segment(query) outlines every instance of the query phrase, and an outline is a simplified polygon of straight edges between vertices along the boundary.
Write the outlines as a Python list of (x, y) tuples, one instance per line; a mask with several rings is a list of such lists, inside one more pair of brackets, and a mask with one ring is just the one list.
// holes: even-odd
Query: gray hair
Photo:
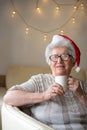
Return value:
[(69, 51), (69, 54), (72, 55), (74, 60), (76, 59), (75, 49), (74, 48), (71, 44), (70, 41), (63, 38), (60, 39), (60, 40), (53, 42), (55, 43), (52, 42), (49, 44), (48, 45), (46, 48), (45, 53), (45, 58), (48, 65), (50, 65), (50, 60), (49, 58), (52, 54), (52, 50), (55, 48), (60, 47), (64, 46), (62, 47), (67, 47)]

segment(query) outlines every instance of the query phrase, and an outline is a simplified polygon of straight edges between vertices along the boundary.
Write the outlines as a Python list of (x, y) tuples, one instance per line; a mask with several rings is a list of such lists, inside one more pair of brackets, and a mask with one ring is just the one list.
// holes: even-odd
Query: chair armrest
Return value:
[(54, 130), (54, 129), (44, 124), (39, 121), (38, 121), (35, 119), (26, 114), (21, 111), (16, 107), (12, 107), (14, 106), (7, 105), (3, 103), (1, 110), (2, 122), (2, 130)]

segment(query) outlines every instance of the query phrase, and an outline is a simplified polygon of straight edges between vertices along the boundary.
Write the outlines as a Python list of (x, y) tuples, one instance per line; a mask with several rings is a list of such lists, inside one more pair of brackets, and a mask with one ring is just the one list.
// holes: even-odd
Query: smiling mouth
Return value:
[(56, 66), (56, 68), (66, 68), (63, 66)]
[(66, 67), (63, 65), (58, 65), (55, 67)]

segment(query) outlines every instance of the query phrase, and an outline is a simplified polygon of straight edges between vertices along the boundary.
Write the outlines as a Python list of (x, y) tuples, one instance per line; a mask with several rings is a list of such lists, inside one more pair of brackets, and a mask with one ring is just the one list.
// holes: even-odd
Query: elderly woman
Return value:
[[(24, 107), (26, 110), (26, 108), (30, 109), (33, 117), (38, 120), (48, 125), (56, 130), (87, 130), (87, 84), (72, 77), (70, 75), (72, 69), (76, 64), (78, 68), (79, 67), (80, 59), (80, 51), (76, 44), (68, 37), (64, 35), (54, 35), (52, 40), (50, 44), (47, 47), (45, 52), (46, 60), (52, 71), (52, 74), (40, 74), (32, 76), (29, 80), (22, 84), (13, 86), (14, 87), (10, 88), (4, 97), (4, 102), (7, 104), (20, 107), (20, 108)], [(67, 75), (67, 90), (65, 93), (61, 85), (57, 83), (55, 83), (55, 77), (61, 75)]]

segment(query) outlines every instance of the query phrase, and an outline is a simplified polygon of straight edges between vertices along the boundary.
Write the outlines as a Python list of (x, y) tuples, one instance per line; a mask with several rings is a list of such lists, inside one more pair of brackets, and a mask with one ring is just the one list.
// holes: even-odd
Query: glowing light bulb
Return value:
[(44, 41), (48, 40), (47, 39), (47, 34), (44, 34)]
[(58, 13), (60, 9), (60, 7), (58, 6), (56, 6), (56, 12)]
[(25, 31), (26, 29), (26, 34), (30, 33), (29, 32), (29, 28), (27, 26), (26, 28)]
[(73, 24), (74, 22), (75, 24), (75, 20), (76, 20), (74, 16), (72, 19)]
[(14, 17), (15, 17), (16, 12), (14, 11), (13, 11), (11, 16)]
[(74, 6), (73, 9), (73, 11), (76, 11), (77, 10), (77, 6)]
[(83, 11), (84, 8), (84, 4), (82, 2), (80, 6)]
[(62, 30), (59, 32), (62, 34), (64, 34), (64, 31)]
[(41, 10), (38, 6), (36, 9), (39, 14), (41, 13)]

